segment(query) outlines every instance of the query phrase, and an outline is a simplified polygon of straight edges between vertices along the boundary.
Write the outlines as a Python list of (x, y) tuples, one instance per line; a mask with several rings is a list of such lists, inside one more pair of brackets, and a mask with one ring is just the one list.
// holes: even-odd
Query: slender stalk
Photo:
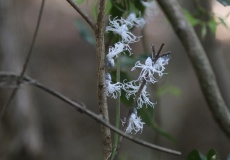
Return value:
[[(120, 98), (119, 96), (116, 100), (116, 128), (119, 129), (120, 123)], [(112, 153), (111, 159), (114, 159), (115, 153), (117, 149), (119, 140), (119, 137), (117, 133), (115, 133), (114, 136), (114, 145)], [(119, 54), (117, 58), (116, 73), (116, 81), (119, 82), (120, 82), (120, 56)]]
[[(95, 31), (96, 42), (96, 46), (97, 66), (97, 84), (99, 109), (101, 114), (103, 118), (106, 122), (109, 122), (109, 115), (107, 103), (106, 89), (105, 74), (105, 69), (106, 71), (105, 64), (105, 43), (104, 36), (105, 26), (104, 22), (105, 16), (105, 8), (106, 0), (100, 0), (99, 5), (99, 10), (97, 22), (97, 27)], [(103, 144), (103, 148), (104, 158), (106, 160), (111, 156), (112, 148), (112, 144), (110, 128), (108, 128), (103, 125), (101, 127), (101, 132)]]

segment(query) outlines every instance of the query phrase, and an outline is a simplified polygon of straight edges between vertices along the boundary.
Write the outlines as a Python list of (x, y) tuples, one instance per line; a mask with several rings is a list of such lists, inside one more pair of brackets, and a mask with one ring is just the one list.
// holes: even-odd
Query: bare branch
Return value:
[[(28, 66), (30, 58), (32, 54), (32, 52), (36, 39), (40, 24), (41, 20), (44, 7), (45, 1), (46, 0), (42, 0), (41, 6), (40, 9), (38, 18), (36, 26), (33, 37), (28, 53), (24, 64), (20, 75), (18, 78), (17, 82), (17, 86), (18, 86), (20, 85), (21, 81), (21, 79), (25, 73), (26, 70)], [(16, 87), (12, 92), (9, 98), (5, 104), (4, 105), (1, 111), (0, 115), (0, 119), (2, 118), (4, 114), (6, 109), (7, 109), (17, 92), (18, 88), (19, 87)]]
[[(81, 113), (83, 113), (90, 117), (99, 123), (109, 128), (120, 135), (129, 140), (133, 142), (146, 147), (152, 149), (160, 151), (174, 155), (181, 155), (181, 152), (173, 150), (166, 148), (153, 144), (147, 142), (139, 139), (127, 134), (120, 130), (115, 127), (108, 122), (100, 115), (96, 114), (93, 112), (87, 109), (85, 105), (83, 103), (75, 101), (61, 94), (60, 93), (45, 86), (39, 82), (29, 77), (22, 77), (22, 81), (25, 85), (26, 83), (34, 86), (52, 95), (66, 103), (73, 107), (76, 110)], [(5, 81), (8, 80), (13, 83), (21, 76), (16, 75), (16, 74), (0, 72), (0, 83)]]
[(76, 11), (80, 14), (85, 21), (89, 24), (91, 28), (95, 31), (95, 27), (96, 29), (94, 22), (87, 16), (89, 15), (87, 15), (81, 10), (77, 4), (76, 4), (71, 0), (66, 0)]
[(168, 18), (171, 23), (174, 30), (180, 39), (185, 48), (195, 70), (201, 86), (201, 88), (211, 111), (215, 119), (228, 138), (230, 138), (230, 113), (224, 101), (217, 84), (216, 79), (208, 59), (204, 50), (195, 32), (191, 26), (187, 21), (184, 16), (181, 8), (177, 0), (157, 0), (160, 6)]

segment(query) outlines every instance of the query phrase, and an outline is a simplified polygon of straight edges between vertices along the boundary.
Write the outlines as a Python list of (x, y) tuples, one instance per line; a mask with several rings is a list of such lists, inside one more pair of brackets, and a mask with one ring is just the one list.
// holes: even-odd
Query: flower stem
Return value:
[[(120, 98), (119, 96), (116, 100), (116, 128), (119, 129), (120, 121)], [(117, 149), (118, 146), (119, 136), (116, 132), (114, 135), (114, 145), (112, 153), (111, 159), (114, 159), (115, 153)], [(118, 55), (116, 69), (116, 81), (119, 82), (120, 82), (120, 55)]]

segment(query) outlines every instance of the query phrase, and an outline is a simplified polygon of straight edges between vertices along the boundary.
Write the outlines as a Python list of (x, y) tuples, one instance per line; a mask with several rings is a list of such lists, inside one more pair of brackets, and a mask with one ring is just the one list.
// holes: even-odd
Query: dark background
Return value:
[[(168, 86), (176, 87), (180, 94), (176, 95), (169, 92), (161, 95), (156, 106), (156, 118), (164, 130), (171, 134), (177, 140), (173, 142), (161, 136), (145, 126), (142, 134), (134, 135), (140, 138), (153, 143), (181, 151), (183, 157), (177, 157), (151, 150), (124, 139), (122, 147), (121, 158), (135, 160), (142, 159), (173, 160), (184, 159), (191, 150), (196, 149), (205, 154), (212, 148), (216, 149), (220, 157), (224, 160), (230, 152), (230, 145), (229, 140), (215, 122), (202, 94), (197, 78), (185, 51), (179, 40), (161, 11), (158, 7), (153, 9), (154, 17), (152, 11), (145, 15), (148, 22), (144, 32), (145, 44), (150, 49), (152, 43), (158, 48), (162, 42), (165, 43), (164, 51), (172, 50), (173, 55), (166, 70), (167, 74), (160, 80), (157, 87)], [(60, 100), (42, 91), (28, 85), (23, 85), (19, 90), (1, 121), (0, 136), (0, 159), (7, 160), (29, 160), (33, 159), (56, 160), (70, 160), (77, 159), (98, 160), (102, 159), (102, 144), (100, 134), (100, 125), (90, 118), (78, 112)], [(78, 30), (74, 24), (77, 19), (81, 19), (76, 11), (64, 0), (46, 0), (42, 19), (32, 56), (26, 74), (48, 86), (73, 99), (81, 101), (92, 111), (99, 113), (96, 95), (96, 61), (95, 48), (80, 37)], [(41, 1), (17, 0), (0, 0), (0, 63), (1, 71), (20, 73), (32, 40)], [(216, 34), (209, 33), (202, 41), (215, 69), (220, 87), (228, 104), (230, 99), (228, 92), (229, 88), (230, 56), (230, 31), (219, 24)], [(224, 7), (214, 0), (207, 8), (212, 9), (219, 15), (225, 15), (230, 11), (230, 7)], [(0, 103), (2, 108), (13, 89), (3, 88), (0, 92)], [(112, 123), (114, 124), (115, 111), (114, 100), (109, 99), (109, 109)], [(143, 53), (143, 43), (139, 42), (132, 46), (135, 55)], [(83, 4), (84, 11), (92, 16), (92, 5), (89, 0), (87, 4)], [(191, 1), (183, 1), (183, 6), (190, 8)], [(123, 105), (122, 112), (122, 118), (127, 114), (127, 108)], [(135, 29), (135, 34), (140, 35), (140, 31)], [(150, 90), (155, 95), (154, 87)], [(226, 22), (230, 25), (229, 17)]]

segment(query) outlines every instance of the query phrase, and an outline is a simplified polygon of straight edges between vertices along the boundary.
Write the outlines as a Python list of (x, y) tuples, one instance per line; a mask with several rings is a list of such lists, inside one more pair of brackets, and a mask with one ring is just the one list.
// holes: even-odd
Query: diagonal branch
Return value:
[(184, 16), (181, 8), (177, 0), (158, 0), (158, 2), (163, 11), (171, 23), (174, 30), (180, 39), (185, 48), (195, 70), (204, 95), (209, 106), (211, 112), (217, 122), (229, 139), (230, 137), (230, 113), (224, 101), (217, 84), (216, 79), (208, 59), (204, 50), (196, 34), (191, 26), (187, 21)]
[(66, 0), (76, 11), (80, 14), (85, 21), (89, 24), (91, 28), (95, 31), (95, 27), (96, 29), (94, 22), (87, 16), (89, 15), (87, 15), (81, 10), (77, 4), (76, 4), (71, 0)]
[[(46, 0), (42, 0), (41, 6), (40, 9), (38, 18), (36, 26), (33, 37), (28, 53), (24, 64), (20, 75), (17, 80), (17, 85), (18, 87), (21, 83), (21, 79), (24, 75), (29, 63), (30, 58), (32, 54), (33, 49), (37, 36), (37, 35), (40, 25), (41, 20), (44, 7), (45, 1)], [(18, 88), (16, 86), (12, 92), (6, 103), (4, 105), (1, 111), (0, 115), (0, 119), (2, 118), (4, 114), (6, 109), (7, 109), (17, 92)]]
[[(87, 109), (85, 105), (83, 103), (72, 100), (56, 91), (45, 86), (39, 82), (29, 77), (22, 77), (22, 83), (26, 84), (26, 83), (34, 86), (50, 94), (73, 107), (76, 110), (81, 113), (83, 113), (85, 114), (99, 123), (109, 128), (120, 135), (129, 140), (133, 142), (146, 147), (152, 149), (164, 152), (169, 154), (176, 155), (181, 155), (181, 152), (162, 147), (154, 144), (152, 144), (129, 135), (118, 129), (105, 120), (102, 116), (95, 113)], [(17, 81), (17, 79), (21, 76), (16, 75), (16, 74), (0, 72), (0, 82), (11, 82), (7, 85), (11, 85), (10, 83), (13, 83)]]

